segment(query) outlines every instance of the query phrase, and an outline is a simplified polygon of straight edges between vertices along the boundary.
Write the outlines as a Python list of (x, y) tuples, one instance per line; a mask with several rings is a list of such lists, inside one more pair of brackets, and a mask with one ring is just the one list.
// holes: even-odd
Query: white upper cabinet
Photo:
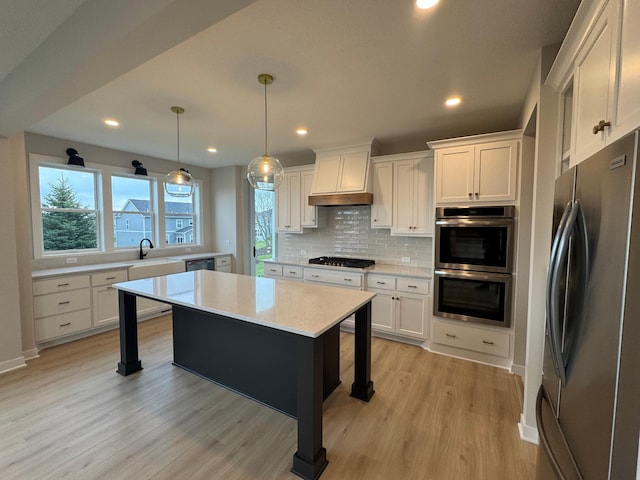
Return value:
[(310, 193), (314, 169), (313, 165), (295, 167), (287, 168), (282, 182), (275, 192), (275, 217), (276, 229), (278, 232), (293, 233), (302, 233), (304, 228), (317, 228), (319, 223), (318, 207), (308, 205), (308, 197)]
[(607, 137), (611, 135), (614, 116), (614, 97), (610, 96), (610, 92), (615, 83), (617, 46), (615, 41), (616, 29), (616, 19), (611, 16), (615, 4), (610, 1), (596, 23), (579, 52), (574, 68), (574, 78), (573, 133), (572, 137), (573, 153), (570, 157), (576, 161), (586, 158), (600, 149), (607, 143)]
[(640, 3), (636, 0), (595, 0), (588, 2), (582, 2), (545, 82), (561, 94), (573, 82), (572, 126), (570, 164), (575, 165), (609, 144), (640, 126), (640, 37)]
[(311, 193), (312, 195), (340, 193), (352, 193), (371, 192), (370, 177), (370, 162), (371, 144), (365, 144), (338, 149), (316, 150), (315, 170), (314, 172)]
[(435, 187), (436, 205), (441, 204), (480, 202), (491, 204), (499, 203), (504, 204), (515, 203), (517, 199), (517, 190), (519, 158), (520, 130), (439, 141), (429, 142), (429, 146), (435, 150)]
[(302, 233), (301, 218), (302, 193), (301, 184), (301, 173), (298, 171), (285, 171), (284, 177), (281, 183), (275, 191), (275, 198), (276, 212), (275, 216), (276, 230), (279, 232), (296, 233)]
[(371, 206), (371, 228), (391, 228), (392, 224), (393, 186), (393, 161), (379, 161), (374, 158), (372, 167), (373, 171), (372, 177), (373, 189), (373, 202)]
[(398, 159), (393, 162), (393, 215), (391, 231), (391, 235), (414, 236), (430, 236), (433, 232), (433, 154), (429, 152), (418, 152), (411, 154), (406, 154), (404, 159)]

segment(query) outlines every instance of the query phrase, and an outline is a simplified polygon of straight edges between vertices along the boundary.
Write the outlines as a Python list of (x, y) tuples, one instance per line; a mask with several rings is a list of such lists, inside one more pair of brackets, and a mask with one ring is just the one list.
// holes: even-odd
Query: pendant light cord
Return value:
[(267, 123), (267, 83), (265, 80), (264, 85), (264, 112), (265, 134), (265, 139), (264, 156), (266, 157), (268, 156), (267, 141), (268, 136)]
[(176, 112), (177, 128), (177, 157), (178, 171), (180, 171), (180, 124), (179, 120), (180, 114), (179, 112)]

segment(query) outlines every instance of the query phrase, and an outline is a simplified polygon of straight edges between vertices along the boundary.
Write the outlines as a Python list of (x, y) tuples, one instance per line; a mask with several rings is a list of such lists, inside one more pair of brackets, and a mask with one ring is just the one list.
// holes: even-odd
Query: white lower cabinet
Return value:
[(431, 340), (432, 344), (439, 344), (482, 353), (500, 357), (509, 357), (510, 351), (510, 334), (506, 332), (471, 326), (466, 324), (455, 324), (434, 319), (431, 323)]
[(430, 280), (416, 277), (404, 277), (379, 274), (367, 274), (367, 290), (377, 294), (372, 301), (372, 327), (373, 331), (387, 332), (399, 335), (422, 339), (427, 339), (429, 334), (429, 323), (431, 312)]
[(224, 256), (219, 256), (215, 258), (215, 270), (218, 271), (224, 272), (231, 273), (231, 255), (222, 255)]
[(278, 279), (283, 279), (292, 281), (303, 282), (304, 278), (304, 270), (301, 266), (286, 264), (277, 264), (269, 262), (264, 262), (264, 277)]
[(33, 280), (33, 302), (35, 325), (35, 338), (38, 343), (92, 328), (91, 317), (91, 299), (89, 275), (72, 275)]
[(92, 295), (93, 305), (93, 326), (98, 327), (117, 323), (119, 319), (118, 291), (111, 286), (114, 283), (127, 281), (128, 277), (126, 268), (114, 271), (102, 272), (91, 274)]

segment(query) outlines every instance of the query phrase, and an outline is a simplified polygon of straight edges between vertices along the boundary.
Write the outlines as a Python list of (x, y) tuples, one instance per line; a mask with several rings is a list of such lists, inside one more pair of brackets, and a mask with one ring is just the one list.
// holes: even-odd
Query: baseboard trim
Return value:
[(0, 362), (0, 374), (3, 374), (13, 370), (15, 370), (26, 366), (26, 364), (24, 356), (22, 356), (6, 361)]
[(520, 421), (518, 424), (518, 428), (521, 439), (529, 443), (539, 445), (539, 438), (538, 431), (537, 427), (527, 426), (524, 419), (522, 413), (520, 417)]
[(23, 351), (23, 355), (26, 361), (39, 357), (39, 350), (36, 348), (35, 348)]
[(524, 378), (526, 369), (523, 365), (512, 364), (510, 369), (512, 374), (514, 374), (518, 375), (523, 378)]

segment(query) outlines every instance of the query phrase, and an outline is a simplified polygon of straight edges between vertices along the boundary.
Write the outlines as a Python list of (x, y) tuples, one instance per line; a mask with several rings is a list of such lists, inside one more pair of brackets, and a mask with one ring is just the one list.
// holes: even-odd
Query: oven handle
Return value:
[(482, 227), (487, 226), (489, 227), (494, 226), (512, 226), (514, 222), (514, 218), (500, 218), (498, 219), (487, 220), (465, 219), (440, 219), (436, 221), (436, 225), (441, 226), (454, 226), (465, 227), (478, 226)]
[(502, 282), (510, 280), (512, 278), (512, 274), (501, 273), (477, 272), (457, 270), (441, 270), (439, 269), (434, 271), (434, 274), (439, 276), (463, 278), (482, 280)]

